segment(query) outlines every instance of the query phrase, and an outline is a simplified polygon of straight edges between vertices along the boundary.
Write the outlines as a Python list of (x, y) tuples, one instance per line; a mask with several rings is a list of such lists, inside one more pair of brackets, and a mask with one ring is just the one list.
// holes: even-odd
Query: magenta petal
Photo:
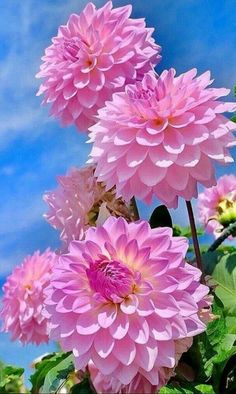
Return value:
[(122, 312), (128, 315), (134, 314), (136, 310), (138, 305), (138, 300), (136, 296), (131, 294), (128, 299), (124, 299), (124, 301), (120, 304), (120, 308)]
[(139, 169), (138, 172), (140, 180), (146, 185), (149, 186), (154, 186), (164, 178), (166, 173), (166, 169), (164, 168), (158, 168), (149, 160), (145, 160), (142, 165)]
[(120, 380), (122, 384), (127, 385), (130, 383), (137, 373), (138, 371), (138, 366), (134, 363), (128, 366), (130, 367), (128, 369), (127, 366), (122, 366), (117, 369), (115, 373), (115, 376)]
[(94, 339), (94, 347), (98, 354), (101, 358), (106, 358), (112, 351), (114, 347), (115, 343), (115, 341), (114, 340), (106, 329), (102, 330), (102, 328), (97, 334)]
[(164, 319), (154, 313), (150, 316), (148, 318), (148, 322), (150, 329), (150, 331), (152, 335), (155, 340), (165, 341), (171, 339), (172, 337), (172, 332), (171, 325), (168, 319)]
[(81, 104), (86, 108), (90, 108), (93, 107), (97, 100), (97, 93), (93, 91), (86, 87), (82, 90), (81, 91), (78, 95), (78, 99)]
[(158, 348), (156, 340), (150, 339), (148, 343), (144, 345), (142, 345), (136, 344), (136, 349), (137, 355), (136, 360), (137, 358), (137, 362), (140, 366), (142, 368), (146, 371), (150, 371), (154, 367), (156, 360), (158, 356)]
[(147, 321), (143, 318), (139, 317), (138, 319), (134, 317), (130, 322), (130, 325), (128, 333), (131, 339), (135, 341), (136, 343), (143, 344), (147, 343), (149, 335), (149, 327)]
[(184, 147), (184, 140), (181, 133), (178, 131), (177, 130), (168, 128), (168, 131), (166, 131), (163, 145), (166, 151), (170, 153), (179, 154), (183, 151)]
[(115, 304), (114, 306), (109, 304), (102, 306), (98, 313), (98, 321), (99, 325), (103, 328), (107, 328), (110, 327), (116, 318), (117, 314), (117, 310)]
[(118, 360), (117, 360), (113, 354), (108, 355), (106, 358), (101, 358), (95, 351), (92, 356), (92, 360), (96, 366), (104, 375), (108, 375), (114, 372), (119, 364)]
[(128, 366), (133, 362), (136, 355), (136, 348), (135, 344), (129, 336), (125, 336), (123, 339), (117, 340), (116, 340), (114, 348), (114, 353), (116, 358), (123, 364), (127, 366)]
[(153, 304), (155, 308), (155, 312), (161, 317), (168, 318), (174, 316), (178, 314), (179, 309), (178, 305), (172, 295), (166, 294), (164, 294), (160, 292), (156, 292), (156, 298), (152, 300)]
[(127, 315), (120, 312), (117, 318), (109, 328), (110, 333), (114, 339), (121, 339), (127, 334), (129, 327), (129, 320)]
[(186, 112), (185, 113), (176, 117), (172, 117), (169, 121), (169, 123), (172, 127), (177, 128), (181, 128), (186, 126), (194, 121), (195, 117), (194, 113)]
[(79, 316), (76, 326), (76, 331), (77, 329), (78, 334), (85, 335), (85, 336), (88, 335), (93, 334), (99, 330), (100, 328), (99, 324), (98, 324), (96, 315), (93, 314), (93, 312), (88, 313), (88, 312), (85, 314), (83, 314)]
[(159, 341), (158, 352), (158, 362), (159, 364), (168, 368), (173, 368), (175, 364), (175, 348), (174, 341), (161, 341), (160, 343)]

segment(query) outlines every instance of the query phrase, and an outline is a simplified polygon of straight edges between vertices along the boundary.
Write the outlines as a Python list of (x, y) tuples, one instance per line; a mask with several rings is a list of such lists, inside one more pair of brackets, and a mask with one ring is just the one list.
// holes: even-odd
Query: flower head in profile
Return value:
[(148, 222), (142, 221), (128, 223), (122, 218), (109, 217), (103, 225), (98, 227), (91, 227), (86, 231), (84, 240), (71, 242), (68, 253), (59, 257), (58, 263), (54, 267), (49, 287), (45, 291), (46, 297), (45, 306), (47, 315), (51, 322), (50, 335), (51, 339), (58, 341), (64, 350), (73, 350), (76, 369), (83, 369), (91, 360), (108, 381), (114, 377), (121, 385), (129, 385), (138, 373), (153, 386), (158, 386), (163, 380), (163, 368), (173, 368), (176, 363), (176, 341), (184, 338), (191, 337), (204, 331), (206, 327), (199, 317), (200, 310), (208, 305), (205, 300), (209, 288), (199, 283), (201, 272), (183, 260), (189, 244), (185, 238), (172, 236), (172, 230), (168, 228), (151, 229)]
[(49, 205), (49, 211), (44, 215), (47, 221), (56, 229), (61, 230), (60, 237), (66, 249), (72, 240), (79, 240), (83, 238), (85, 230), (92, 225), (102, 224), (108, 216), (112, 215), (117, 216), (122, 216), (129, 220), (131, 219), (129, 208), (122, 199), (116, 199), (115, 193), (115, 189), (107, 191), (102, 183), (96, 181), (94, 174), (94, 165), (81, 168), (71, 168), (67, 175), (58, 177), (59, 188), (44, 194), (44, 201)]
[(215, 184), (213, 162), (227, 163), (233, 161), (227, 148), (236, 144), (232, 131), (236, 129), (236, 125), (221, 114), (225, 112), (235, 110), (236, 104), (219, 102), (217, 98), (227, 95), (230, 90), (211, 88), (207, 87), (211, 83), (209, 71), (196, 78), (196, 69), (191, 70), (176, 77), (174, 68), (162, 73), (158, 79), (152, 71), (146, 74), (141, 82), (126, 86), (125, 92), (115, 93), (112, 98), (99, 112), (99, 122), (90, 128), (91, 132), (90, 136), (93, 143), (90, 162), (97, 163), (95, 175), (109, 187), (116, 185), (117, 195), (129, 200), (134, 195), (149, 203), (154, 195), (169, 207), (177, 207), (179, 196), (189, 201), (193, 197), (197, 197), (197, 184), (201, 183), (206, 187), (210, 187)]
[(48, 321), (42, 313), (44, 301), (44, 296), (43, 292), (45, 288), (49, 283), (51, 271), (56, 259), (56, 255), (48, 249), (44, 253), (40, 254), (38, 250), (31, 256), (26, 257), (21, 265), (16, 267), (8, 278), (3, 287), (3, 294), (2, 306), (0, 316), (3, 321), (3, 331), (11, 333), (12, 340), (18, 339), (24, 344), (32, 342), (38, 344), (48, 341)]
[(217, 180), (217, 185), (211, 188), (204, 190), (204, 192), (199, 194), (198, 205), (199, 217), (200, 221), (206, 228), (208, 232), (214, 233), (215, 237), (218, 237), (223, 229), (228, 226), (232, 223), (236, 222), (236, 176), (232, 175), (225, 175), (221, 177)]
[(61, 119), (63, 125), (75, 123), (79, 130), (86, 131), (88, 127), (94, 123), (97, 110), (103, 106), (106, 100), (110, 99), (113, 92), (123, 90), (124, 85), (142, 77), (142, 76), (160, 61), (160, 47), (155, 44), (152, 34), (154, 29), (146, 27), (144, 19), (130, 19), (132, 9), (131, 5), (113, 9), (112, 2), (108, 1), (102, 8), (96, 9), (94, 3), (88, 3), (80, 15), (72, 14), (66, 25), (59, 27), (58, 35), (52, 39), (52, 44), (46, 49), (41, 70), (36, 77), (45, 78), (37, 94), (44, 94), (44, 103), (52, 103), (51, 114)]

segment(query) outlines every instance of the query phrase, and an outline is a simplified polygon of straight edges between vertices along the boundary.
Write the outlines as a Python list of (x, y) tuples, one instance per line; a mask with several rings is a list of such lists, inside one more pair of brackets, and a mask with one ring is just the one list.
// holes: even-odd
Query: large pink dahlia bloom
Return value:
[(176, 77), (174, 68), (168, 71), (164, 71), (158, 79), (152, 71), (146, 74), (141, 82), (126, 86), (125, 92), (115, 93), (110, 102), (106, 102), (106, 106), (99, 111), (99, 122), (89, 129), (93, 132), (89, 135), (93, 144), (90, 162), (97, 162), (96, 174), (99, 181), (104, 181), (109, 188), (116, 184), (118, 196), (122, 195), (125, 199), (129, 199), (134, 195), (149, 203), (154, 195), (169, 207), (177, 207), (179, 196), (187, 200), (197, 196), (197, 182), (207, 187), (211, 187), (215, 182), (213, 161), (225, 163), (234, 161), (228, 151), (229, 147), (236, 144), (232, 131), (236, 129), (236, 125), (221, 114), (226, 111), (232, 111), (236, 109), (236, 103), (225, 103), (218, 101), (219, 97), (228, 94), (229, 90), (210, 88), (206, 87), (211, 83), (209, 71), (197, 77), (195, 69)]
[(163, 367), (174, 368), (176, 361), (175, 341), (180, 339), (197, 335), (206, 328), (198, 316), (200, 310), (207, 305), (205, 298), (209, 288), (199, 283), (201, 272), (185, 262), (184, 257), (188, 247), (188, 241), (181, 237), (172, 237), (172, 230), (168, 228), (151, 229), (148, 223), (144, 221), (127, 223), (123, 218), (109, 217), (103, 226), (89, 228), (85, 234), (85, 240), (71, 242), (68, 254), (61, 255), (53, 270), (50, 286), (44, 291), (48, 294), (45, 302), (47, 315), (51, 322), (50, 337), (59, 342), (64, 350), (73, 350), (76, 368), (83, 369), (91, 360), (102, 374), (109, 379), (116, 377), (117, 381), (128, 386), (138, 373), (148, 380), (151, 385), (159, 385), (162, 378), (161, 374)]
[(107, 217), (108, 215), (123, 216), (129, 221), (130, 216), (129, 209), (122, 199), (116, 199), (115, 190), (106, 191), (104, 185), (96, 180), (94, 176), (94, 165), (80, 168), (71, 168), (66, 176), (58, 176), (58, 185), (57, 189), (46, 193), (43, 197), (44, 201), (48, 204), (49, 210), (44, 216), (49, 223), (56, 229), (60, 230), (60, 237), (63, 242), (65, 250), (72, 240), (79, 240), (83, 238), (85, 230), (90, 226), (102, 222), (103, 216)]
[(236, 176), (232, 175), (225, 175), (217, 180), (217, 185), (210, 188), (199, 194), (198, 204), (199, 218), (200, 222), (205, 226), (208, 232), (214, 233), (215, 237), (219, 236), (222, 230), (230, 224), (236, 221)]
[(6, 332), (10, 332), (13, 340), (19, 339), (23, 344), (31, 342), (37, 344), (48, 341), (48, 321), (42, 313), (44, 301), (44, 289), (49, 283), (51, 271), (56, 259), (56, 255), (48, 249), (44, 253), (40, 254), (38, 250), (31, 256), (26, 257), (21, 265), (16, 267), (8, 278), (3, 287), (4, 292), (0, 316), (3, 321), (3, 326), (2, 330)]
[(42, 59), (43, 63), (37, 77), (45, 78), (37, 94), (44, 93), (45, 97), (43, 103), (52, 103), (51, 114), (60, 118), (63, 125), (75, 123), (82, 132), (95, 122), (95, 117), (98, 108), (102, 107), (106, 100), (110, 99), (113, 92), (122, 90), (125, 84), (140, 78), (160, 61), (160, 47), (156, 45), (152, 36), (154, 29), (146, 27), (144, 19), (129, 19), (132, 9), (131, 5), (113, 9), (111, 0), (101, 8), (96, 10), (94, 3), (88, 3), (80, 15), (72, 14), (66, 25), (59, 27), (58, 35), (52, 39), (52, 45), (47, 48)]

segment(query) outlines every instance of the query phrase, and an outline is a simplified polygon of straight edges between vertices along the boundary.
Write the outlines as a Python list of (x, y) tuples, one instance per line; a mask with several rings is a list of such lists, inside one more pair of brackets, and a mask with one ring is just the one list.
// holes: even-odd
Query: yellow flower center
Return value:
[(218, 221), (223, 225), (221, 226), (226, 227), (228, 226), (236, 221), (236, 201), (232, 201), (234, 200), (229, 197), (231, 196), (227, 196), (226, 198), (221, 200), (216, 208), (216, 210), (218, 214)]

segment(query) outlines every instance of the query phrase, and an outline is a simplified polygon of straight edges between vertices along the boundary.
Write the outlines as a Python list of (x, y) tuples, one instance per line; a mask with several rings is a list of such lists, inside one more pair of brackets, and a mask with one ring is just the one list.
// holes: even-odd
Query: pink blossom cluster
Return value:
[(70, 169), (66, 175), (58, 177), (58, 188), (43, 195), (49, 209), (45, 219), (59, 231), (64, 250), (58, 257), (48, 249), (41, 255), (37, 252), (24, 260), (22, 265), (15, 268), (4, 286), (3, 303), (0, 314), (3, 321), (3, 330), (11, 333), (13, 339), (18, 339), (23, 343), (33, 342), (37, 344), (51, 339), (57, 341), (64, 351), (72, 351), (76, 370), (88, 369), (95, 389), (100, 393), (156, 393), (171, 377), (182, 355), (192, 345), (193, 337), (203, 332), (211, 316), (209, 288), (201, 283), (201, 271), (186, 262), (188, 239), (173, 236), (171, 229), (166, 227), (151, 229), (147, 221), (134, 219), (130, 210), (130, 201), (134, 196), (150, 204), (155, 196), (169, 207), (177, 207), (179, 197), (189, 201), (198, 195), (198, 183), (210, 189), (199, 195), (200, 219), (207, 228), (217, 232), (226, 219), (224, 208), (235, 209), (236, 199), (235, 176), (222, 177), (216, 187), (214, 162), (224, 164), (233, 162), (229, 149), (236, 144), (234, 133), (236, 126), (222, 113), (236, 111), (236, 104), (219, 101), (230, 92), (226, 89), (209, 87), (212, 82), (209, 71), (199, 76), (195, 68), (178, 76), (174, 69), (166, 70), (158, 75), (154, 69), (161, 59), (160, 46), (156, 44), (152, 36), (154, 29), (146, 27), (145, 19), (134, 19), (130, 17), (132, 9), (131, 5), (115, 8), (110, 1), (98, 9), (90, 2), (79, 15), (72, 13), (66, 25), (60, 26), (57, 35), (45, 52), (38, 77), (43, 79), (38, 94), (44, 94), (43, 103), (51, 103), (51, 114), (59, 118), (64, 126), (73, 124), (81, 131), (88, 131), (92, 147), (89, 160), (90, 166)]

